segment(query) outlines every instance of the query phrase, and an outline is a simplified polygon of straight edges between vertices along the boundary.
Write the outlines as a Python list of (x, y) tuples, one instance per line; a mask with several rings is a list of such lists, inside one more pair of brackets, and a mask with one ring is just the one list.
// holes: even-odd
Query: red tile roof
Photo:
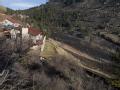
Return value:
[(22, 23), (14, 18), (10, 17), (5, 18), (13, 23), (15, 23), (22, 24)]
[(3, 14), (0, 13), (0, 22), (2, 22), (7, 19), (8, 20), (12, 22), (12, 23), (16, 23), (21, 24), (23, 23), (18, 20), (16, 20), (18, 19), (14, 17), (9, 15)]
[(29, 27), (28, 30), (29, 30), (29, 34), (33, 34), (31, 35), (36, 36), (43, 33), (39, 30), (31, 27)]

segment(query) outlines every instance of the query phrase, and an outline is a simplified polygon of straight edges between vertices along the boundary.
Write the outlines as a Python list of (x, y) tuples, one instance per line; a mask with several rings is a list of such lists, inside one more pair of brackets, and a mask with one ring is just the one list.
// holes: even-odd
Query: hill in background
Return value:
[(4, 13), (7, 12), (7, 8), (2, 6), (0, 6), (0, 13)]
[[(49, 0), (46, 4), (36, 7), (25, 10), (19, 10), (15, 12), (19, 14), (24, 14), (29, 16), (31, 18), (24, 20), (24, 21), (28, 22), (34, 26), (38, 28), (41, 28), (50, 33), (54, 31), (52, 30), (66, 32), (68, 33), (72, 31), (77, 30), (85, 34), (86, 34), (97, 31), (109, 31), (117, 33), (120, 33), (119, 31), (120, 27), (120, 21), (119, 23), (120, 17), (120, 1), (118, 0)], [(11, 12), (12, 11), (8, 12), (11, 13)]]

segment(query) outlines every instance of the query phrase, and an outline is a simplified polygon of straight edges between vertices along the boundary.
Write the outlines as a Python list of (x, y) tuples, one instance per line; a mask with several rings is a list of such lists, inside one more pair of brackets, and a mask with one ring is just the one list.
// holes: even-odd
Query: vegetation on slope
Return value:
[(120, 49), (118, 48), (117, 48), (115, 53), (114, 53), (111, 55), (112, 59), (112, 61), (118, 65), (118, 66), (114, 71), (115, 74), (118, 75), (118, 78), (111, 80), (108, 81), (112, 84), (110, 85), (112, 85), (116, 87), (119, 87), (120, 89)]
[[(29, 18), (25, 20), (24, 21), (28, 22), (34, 26), (43, 30), (48, 34), (50, 35), (52, 33), (57, 31), (59, 32), (63, 32), (68, 33), (72, 31), (77, 30), (81, 32), (86, 35), (88, 35), (88, 33), (90, 33), (94, 32), (98, 30), (104, 31), (105, 30), (112, 31), (112, 32), (119, 31), (119, 15), (118, 13), (120, 12), (119, 10), (120, 6), (119, 7), (120, 1), (118, 0), (80, 0), (49, 0), (46, 4), (36, 7), (25, 10), (20, 10), (16, 11), (16, 13), (28, 15), (30, 18)], [(118, 33), (120, 32), (116, 32)]]
[(118, 48), (114, 54), (112, 56), (113, 61), (120, 64), (120, 49)]
[[(9, 73), (6, 78), (4, 78), (0, 77), (0, 81), (5, 81), (0, 85), (0, 89), (2, 89), (6, 90), (10, 89), (17, 90), (15, 89), (26, 90), (49, 90), (90, 90), (113, 90), (113, 88), (104, 82), (104, 81), (97, 77), (93, 77), (93, 76), (86, 73), (74, 60), (66, 58), (60, 55), (53, 56), (50, 60), (48, 59), (40, 59), (40, 56), (35, 54), (29, 54), (25, 53), (19, 57), (19, 53), (14, 51), (15, 48), (13, 47), (14, 45), (10, 42), (4, 41), (0, 41), (1, 44), (0, 45), (2, 48), (0, 48), (0, 62), (1, 64), (0, 69), (3, 70), (9, 70)], [(8, 61), (9, 60), (8, 66), (4, 68), (4, 67)], [(22, 51), (25, 52), (27, 51)], [(19, 46), (18, 44), (17, 46)]]
[(7, 10), (5, 7), (1, 6), (0, 7), (0, 13), (4, 13), (8, 11)]
[[(49, 35), (51, 35), (51, 33), (57, 32), (68, 33), (72, 31), (77, 30), (85, 34), (86, 35), (88, 35), (88, 33), (94, 32), (98, 30), (115, 31), (119, 31), (120, 27), (119, 18), (119, 12), (120, 7), (119, 4), (119, 0), (76, 0), (76, 2), (73, 1), (75, 0), (49, 0), (49, 2), (44, 5), (43, 5), (26, 10), (21, 11), (15, 11), (16, 14), (20, 14), (27, 15), (30, 17), (23, 21), (30, 23), (33, 26), (39, 28), (43, 30)], [(13, 11), (9, 9), (8, 13), (12, 14), (14, 13)], [(43, 87), (47, 84), (42, 84)], [(116, 55), (114, 56), (115, 60), (116, 60)], [(119, 58), (117, 54), (117, 58), (119, 61)], [(31, 72), (28, 73), (26, 73), (31, 75)], [(31, 84), (31, 79), (29, 79), (30, 82)], [(117, 34), (120, 32), (116, 32)], [(17, 75), (19, 76), (19, 75), (21, 72)], [(44, 82), (40, 82), (38, 83), (42, 83)], [(29, 77), (28, 75), (27, 79)], [(43, 76), (45, 76), (44, 74)], [(40, 81), (42, 81), (41, 79)], [(85, 90), (87, 90), (86, 88)], [(26, 69), (25, 70), (26, 72)], [(48, 71), (49, 73), (49, 70)], [(41, 76), (41, 73), (40, 74)], [(24, 80), (24, 77), (23, 78)], [(36, 85), (37, 87), (37, 84)], [(32, 88), (32, 85), (31, 86)]]

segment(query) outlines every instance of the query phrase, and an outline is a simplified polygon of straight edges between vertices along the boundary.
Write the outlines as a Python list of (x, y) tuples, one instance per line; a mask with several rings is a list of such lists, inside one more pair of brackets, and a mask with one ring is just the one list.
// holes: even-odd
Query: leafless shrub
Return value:
[(19, 87), (19, 90), (114, 90), (103, 82), (100, 78), (95, 78), (90, 76), (88, 77), (87, 73), (85, 73), (83, 69), (82, 69), (78, 66), (77, 66), (75, 62), (72, 62), (72, 60), (68, 60), (65, 58), (61, 56), (57, 56), (53, 58), (50, 60), (40, 60), (39, 56), (35, 55), (31, 55), (30, 57), (29, 55), (27, 56), (22, 58), (22, 60), (26, 60), (25, 64), (23, 64), (24, 62), (21, 63), (21, 60), (19, 63), (19, 61), (17, 62), (13, 65), (11, 74), (8, 79), (10, 83), (6, 82), (5, 85), (5, 89), (3, 90), (7, 90), (6, 86), (7, 87), (10, 86), (14, 87), (13, 90), (17, 90)]
[(103, 80), (102, 80), (99, 78), (93, 78), (93, 77), (89, 79), (83, 84), (85, 85), (83, 85), (85, 90), (115, 90), (111, 88), (111, 86), (106, 85)]

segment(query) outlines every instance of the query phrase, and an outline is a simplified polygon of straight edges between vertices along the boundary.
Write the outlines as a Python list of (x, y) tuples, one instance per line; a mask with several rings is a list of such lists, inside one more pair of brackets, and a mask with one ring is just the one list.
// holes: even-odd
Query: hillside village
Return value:
[[(19, 61), (19, 59), (23, 59), (22, 61), (18, 62), (15, 62), (15, 64), (17, 63), (19, 65), (23, 65), (23, 67), (30, 64), (32, 68), (38, 68), (37, 64), (39, 64), (39, 60), (40, 58), (40, 62), (44, 62), (41, 64), (47, 63), (51, 58), (55, 58), (55, 56), (59, 57), (60, 59), (60, 56), (66, 58), (66, 60), (71, 59), (70, 62), (69, 62), (65, 62), (70, 64), (71, 60), (75, 60), (74, 64), (75, 62), (79, 63), (74, 65), (78, 68), (79, 67), (80, 67), (84, 68), (87, 73), (89, 74), (89, 72), (96, 73), (99, 75), (106, 78), (110, 78), (117, 77), (112, 73), (114, 72), (109, 72), (112, 68), (113, 70), (116, 68), (111, 67), (111, 61), (104, 60), (107, 59), (108, 54), (104, 54), (106, 53), (98, 46), (91, 49), (94, 45), (90, 44), (90, 45), (86, 47), (86, 45), (87, 43), (81, 40), (83, 42), (80, 42), (80, 48), (83, 47), (81, 48), (85, 51), (84, 52), (80, 52), (71, 46), (73, 46), (76, 40), (77, 41), (79, 42), (80, 38), (84, 38), (83, 37), (77, 38), (70, 35), (66, 35), (66, 39), (63, 40), (66, 42), (70, 40), (73, 40), (73, 44), (71, 43), (66, 44), (64, 43), (59, 42), (59, 39), (58, 37), (62, 37), (65, 38), (65, 36), (61, 34), (55, 34), (58, 36), (56, 37), (58, 41), (54, 40), (51, 38), (50, 37), (47, 41), (45, 34), (40, 30), (32, 27), (28, 24), (24, 25), (23, 24), (20, 20), (15, 19), (12, 15), (8, 15), (4, 14), (1, 13), (0, 26), (0, 38), (3, 41), (7, 41), (5, 42), (11, 45), (6, 47), (8, 48), (8, 51), (5, 51), (5, 53), (9, 53), (9, 52), (9, 48), (11, 53), (9, 57), (12, 58), (9, 60), (13, 61), (15, 57)], [(10, 71), (9, 69), (3, 69), (0, 74), (0, 78), (2, 82), (0, 82), (0, 85), (3, 85), (6, 79), (8, 78)], [(48, 72), (52, 72), (57, 74), (57, 71), (53, 69), (52, 71), (49, 71), (50, 70), (47, 65), (46, 67), (42, 67), (44, 68), (48, 68)], [(104, 47), (106, 47), (108, 48), (107, 44), (111, 44), (105, 41), (103, 39), (102, 42), (97, 43), (106, 43)], [(59, 65), (59, 62), (54, 64), (57, 69), (56, 64)], [(106, 58), (102, 58), (103, 55), (106, 55)], [(20, 69), (16, 65), (13, 68), (17, 68)], [(112, 43), (109, 48), (112, 49)], [(16, 69), (15, 71), (13, 70), (12, 74), (16, 72)], [(38, 61), (34, 60), (35, 57), (36, 59), (37, 57)], [(93, 52), (89, 54), (89, 50)], [(105, 66), (104, 65), (104, 64), (108, 65), (107, 67)], [(97, 48), (99, 48), (99, 51), (97, 51)], [(67, 70), (69, 66), (65, 69), (66, 70)], [(94, 53), (99, 53), (99, 55), (97, 54)], [(58, 68), (61, 69), (61, 66)], [(77, 34), (78, 34), (77, 30), (76, 33)], [(101, 58), (100, 60), (99, 58), (100, 56)], [(67, 77), (71, 79), (69, 76)], [(99, 67), (97, 66), (102, 65)], [(67, 75), (66, 73), (63, 74)], [(9, 78), (12, 80), (14, 80), (10, 78), (12, 77)], [(31, 59), (28, 58), (32, 57), (31, 58)], [(98, 58), (94, 58), (97, 57), (99, 57)], [(46, 60), (47, 58), (48, 60), (48, 61)], [(101, 63), (102, 61), (103, 63), (103, 64)], [(43, 74), (42, 78), (44, 76)], [(3, 79), (1, 78), (2, 76), (3, 78)], [(48, 78), (47, 76), (46, 80)], [(16, 55), (19, 54), (18, 56)], [(80, 58), (75, 58), (78, 57)], [(35, 64), (36, 66), (33, 65)], [(64, 73), (64, 68), (63, 71)], [(26, 82), (25, 85), (27, 84)], [(25, 57), (24, 55), (25, 53)], [(30, 63), (29, 61), (30, 59)], [(90, 64), (89, 62), (90, 60)]]
[[(119, 8), (119, 0), (102, 0), (56, 0), (50, 0), (45, 4), (28, 9), (24, 10), (13, 10), (8, 8), (2, 7), (3, 10), (0, 13), (0, 90), (119, 90), (120, 88), (120, 39), (119, 16), (117, 13)], [(116, 4), (118, 7), (115, 7)]]
[(5, 39), (15, 40), (19, 38), (22, 38), (22, 40), (26, 40), (27, 41), (31, 40), (31, 47), (36, 47), (34, 46), (38, 47), (36, 46), (42, 46), (43, 43), (46, 37), (43, 32), (37, 29), (30, 26), (29, 24), (23, 25), (21, 21), (15, 19), (11, 16), (3, 14), (0, 14), (2, 16), (0, 22), (0, 33), (4, 33), (2, 34), (7, 38)]

